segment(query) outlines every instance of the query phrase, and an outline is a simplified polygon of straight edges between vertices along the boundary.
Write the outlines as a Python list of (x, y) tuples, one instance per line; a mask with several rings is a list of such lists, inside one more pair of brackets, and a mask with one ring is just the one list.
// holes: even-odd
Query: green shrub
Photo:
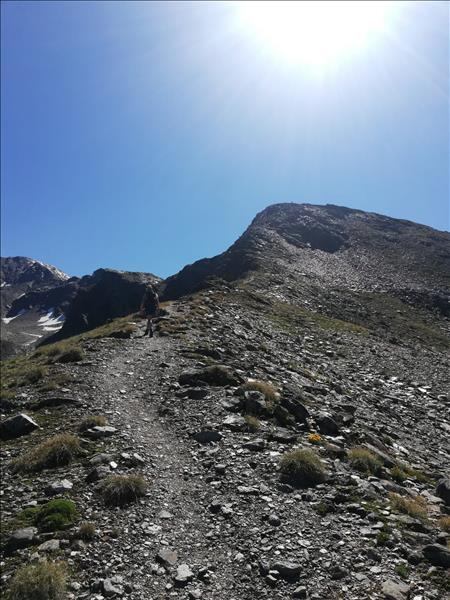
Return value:
[(415, 518), (426, 519), (427, 515), (427, 501), (421, 496), (417, 496), (409, 498), (403, 497), (392, 492), (389, 496), (392, 509), (399, 512), (403, 513)]
[(50, 438), (17, 459), (13, 463), (13, 469), (16, 471), (38, 471), (47, 468), (52, 468), (62, 466), (69, 464), (78, 456), (82, 453), (79, 438), (71, 434), (63, 433)]
[(358, 447), (350, 450), (349, 453), (349, 459), (353, 467), (359, 471), (368, 475), (372, 474), (376, 475), (380, 474), (383, 465), (381, 461), (377, 457), (377, 456), (367, 449), (362, 447)]
[(378, 532), (376, 540), (378, 546), (384, 546), (389, 542), (391, 535), (390, 536), (390, 531), (386, 529), (382, 529)]
[(261, 426), (261, 424), (258, 418), (252, 415), (246, 415), (244, 416), (246, 423), (247, 430), (254, 433), (255, 432), (259, 430)]
[(140, 497), (145, 495), (147, 489), (147, 485), (143, 477), (139, 475), (111, 475), (102, 481), (100, 488), (105, 504), (113, 506), (121, 506), (137, 500)]
[(79, 431), (82, 432), (86, 431), (91, 428), (97, 426), (104, 426), (108, 423), (105, 417), (100, 415), (89, 415), (82, 420), (79, 425)]
[(77, 538), (81, 539), (85, 541), (92, 541), (94, 538), (96, 533), (96, 529), (94, 524), (90, 522), (84, 521), (86, 522), (81, 523), (78, 530), (77, 534)]
[(390, 471), (391, 476), (393, 480), (400, 484), (404, 482), (408, 477), (408, 475), (402, 468), (398, 466), (394, 466)]
[(294, 485), (302, 487), (312, 486), (325, 481), (326, 475), (324, 465), (316, 453), (311, 450), (305, 449), (306, 450), (299, 449), (284, 454), (281, 461), (281, 471), (282, 477)]
[(50, 501), (41, 507), (39, 509), (35, 516), (35, 523), (41, 531), (52, 531), (65, 529), (73, 524), (77, 516), (77, 512), (75, 503), (69, 499), (59, 498)]
[(406, 565), (404, 563), (400, 563), (395, 566), (395, 572), (401, 577), (405, 579), (407, 579), (409, 575), (410, 571), (410, 568)]
[(62, 600), (66, 597), (67, 575), (67, 569), (65, 563), (59, 562), (49, 562), (45, 561), (32, 565), (22, 566), (16, 572), (11, 582), (8, 596), (8, 600)]

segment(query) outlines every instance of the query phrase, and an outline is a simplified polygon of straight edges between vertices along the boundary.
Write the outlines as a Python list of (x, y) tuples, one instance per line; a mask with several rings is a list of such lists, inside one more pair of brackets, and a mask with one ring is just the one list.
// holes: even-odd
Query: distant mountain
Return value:
[(1, 299), (2, 305), (2, 357), (6, 358), (24, 350), (29, 349), (58, 333), (58, 340), (102, 324), (109, 319), (128, 314), (138, 309), (147, 283), (157, 284), (161, 279), (151, 274), (122, 272), (109, 269), (100, 269), (82, 278), (70, 277), (55, 267), (24, 257), (2, 258), (2, 276)]

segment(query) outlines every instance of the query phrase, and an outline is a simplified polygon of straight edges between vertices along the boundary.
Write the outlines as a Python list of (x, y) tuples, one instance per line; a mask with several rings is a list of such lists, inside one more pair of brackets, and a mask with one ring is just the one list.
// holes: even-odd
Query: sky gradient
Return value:
[(416, 221), (442, 230), (449, 229), (449, 41), (448, 3), (442, 2), (401, 2), (388, 33), (363, 51), (320, 72), (282, 63), (237, 24), (235, 5), (225, 2), (32, 2), (2, 1), (1, 171), (2, 255), (26, 255), (52, 264), (72, 275), (83, 275), (101, 267), (151, 272), (166, 277), (195, 260), (222, 252), (243, 232), (257, 212), (276, 202), (332, 203)]

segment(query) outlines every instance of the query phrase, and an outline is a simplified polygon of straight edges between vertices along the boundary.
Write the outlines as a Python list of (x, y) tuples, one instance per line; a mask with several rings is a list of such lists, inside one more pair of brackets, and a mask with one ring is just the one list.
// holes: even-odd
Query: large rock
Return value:
[(282, 397), (281, 402), (281, 406), (287, 410), (294, 417), (297, 422), (306, 422), (309, 417), (309, 411), (304, 404), (294, 397)]
[(244, 400), (243, 402), (246, 414), (256, 415), (259, 416), (268, 414), (267, 407), (264, 394), (255, 390), (244, 391)]
[(0, 438), (4, 440), (17, 438), (26, 435), (39, 428), (39, 425), (30, 417), (23, 413), (19, 414), (7, 419), (0, 423)]
[(182, 587), (186, 586), (188, 582), (192, 580), (194, 576), (194, 574), (190, 568), (187, 564), (183, 563), (177, 567), (177, 572), (174, 578), (175, 583), (178, 587)]
[(433, 566), (437, 566), (446, 568), (450, 568), (450, 550), (444, 546), (439, 544), (431, 544), (423, 547), (423, 553), (425, 557)]
[(223, 437), (221, 433), (213, 430), (205, 430), (200, 431), (193, 434), (193, 438), (199, 443), (204, 444), (220, 441)]
[(450, 476), (445, 477), (438, 481), (436, 488), (436, 493), (444, 502), (448, 506), (450, 506)]
[(287, 561), (280, 562), (276, 562), (271, 565), (271, 570), (274, 570), (278, 572), (282, 578), (288, 581), (293, 581), (298, 580), (301, 572), (301, 565), (299, 564)]
[(229, 385), (233, 386), (237, 386), (243, 382), (243, 378), (241, 377), (229, 367), (222, 365), (213, 365), (199, 370), (185, 371), (180, 374), (179, 379), (179, 383), (182, 385), (186, 385), (195, 386), (202, 383), (214, 386), (225, 386)]
[(8, 539), (7, 544), (7, 551), (11, 552), (15, 550), (25, 548), (31, 545), (36, 542), (37, 529), (34, 527), (28, 527), (17, 530), (12, 533)]
[(392, 580), (385, 580), (382, 584), (382, 591), (386, 600), (407, 600), (410, 588), (409, 586), (403, 583), (399, 583)]
[(175, 565), (178, 559), (178, 556), (176, 551), (170, 549), (170, 548), (165, 547), (160, 549), (156, 556), (156, 560), (160, 563), (165, 566), (169, 566), (170, 567)]
[(329, 414), (325, 413), (320, 413), (316, 419), (317, 425), (321, 434), (335, 436), (339, 435), (339, 429), (338, 425), (334, 419)]

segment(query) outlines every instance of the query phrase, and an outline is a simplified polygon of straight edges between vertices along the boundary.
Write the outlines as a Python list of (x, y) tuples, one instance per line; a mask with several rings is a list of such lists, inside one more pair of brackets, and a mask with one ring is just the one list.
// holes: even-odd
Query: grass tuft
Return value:
[(379, 475), (383, 466), (381, 461), (371, 452), (367, 449), (361, 447), (357, 447), (349, 450), (349, 459), (353, 467), (357, 470), (368, 475)]
[(67, 579), (67, 568), (65, 563), (61, 562), (49, 562), (45, 561), (34, 565), (28, 565), (20, 567), (16, 572), (11, 582), (9, 592), (7, 596), (8, 600), (62, 600), (66, 597)]
[(102, 481), (100, 487), (102, 495), (106, 505), (115, 506), (122, 506), (131, 502), (135, 501), (140, 497), (145, 495), (147, 488), (146, 482), (142, 476), (138, 475), (111, 475)]
[(255, 433), (256, 432), (260, 429), (261, 425), (261, 423), (258, 418), (252, 415), (244, 415), (244, 418), (246, 422), (246, 426), (249, 432)]
[(24, 472), (39, 471), (48, 468), (53, 468), (70, 464), (75, 458), (82, 454), (79, 437), (64, 432), (46, 440), (21, 456), (12, 463), (13, 470), (17, 472)]
[(422, 519), (426, 519), (427, 515), (427, 501), (421, 496), (417, 496), (409, 498), (403, 497), (392, 492), (389, 496), (392, 509), (398, 512), (403, 513), (415, 518)]
[(325, 481), (326, 475), (324, 465), (318, 456), (314, 451), (306, 449), (299, 449), (284, 454), (282, 458), (280, 468), (283, 478), (295, 486), (306, 487), (315, 485)]
[(96, 528), (94, 524), (86, 521), (81, 523), (79, 527), (77, 532), (76, 537), (86, 542), (91, 541), (94, 539), (96, 532)]

